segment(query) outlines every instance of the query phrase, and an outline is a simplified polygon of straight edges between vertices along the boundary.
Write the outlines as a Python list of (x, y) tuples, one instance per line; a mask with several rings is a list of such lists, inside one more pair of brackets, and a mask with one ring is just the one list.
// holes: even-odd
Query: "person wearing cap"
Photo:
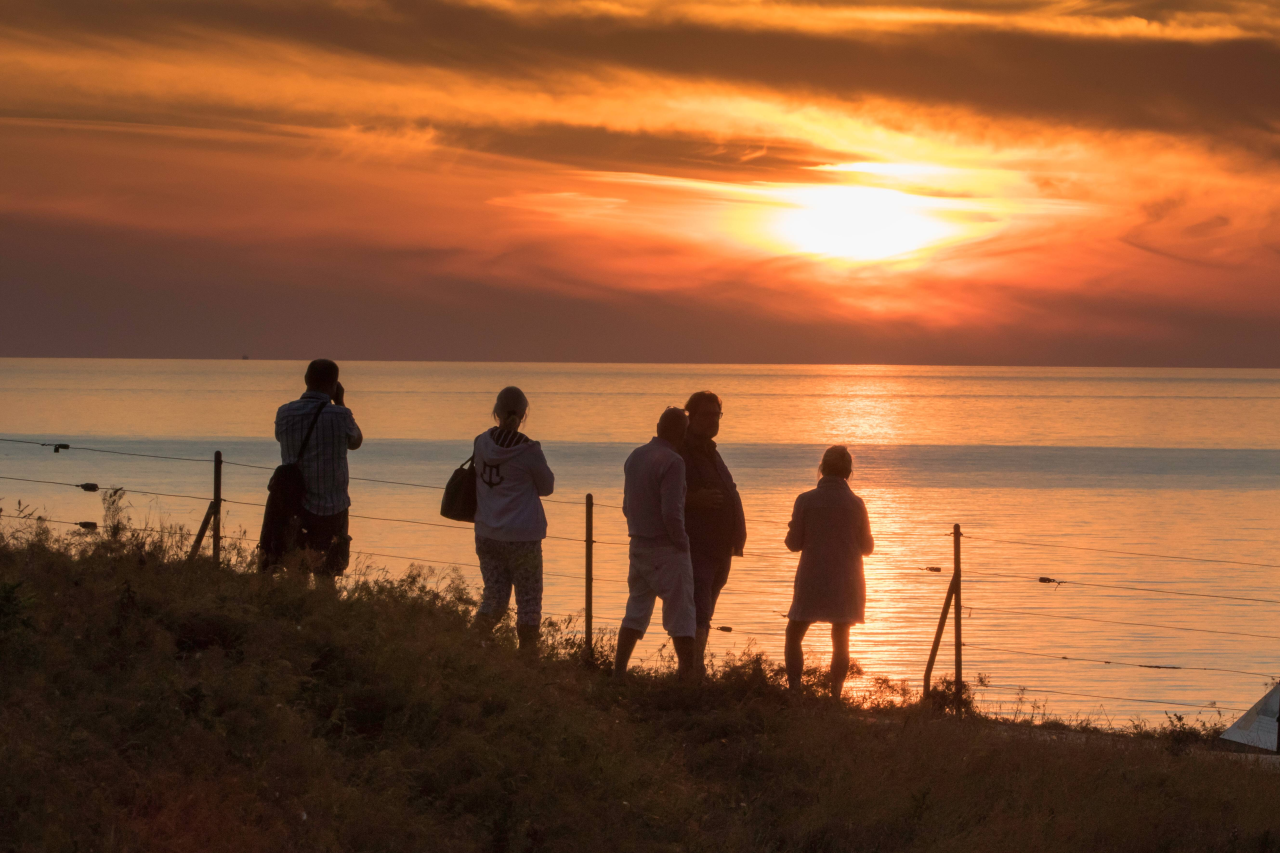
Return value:
[(852, 457), (845, 446), (831, 446), (824, 452), (819, 469), (821, 477), (816, 488), (797, 496), (785, 543), (788, 549), (801, 555), (796, 573), (785, 638), (785, 664), (790, 690), (800, 690), (804, 665), (803, 640), (813, 622), (826, 622), (832, 625), (832, 648), (830, 687), (833, 695), (840, 696), (850, 665), (849, 638), (852, 624), (863, 624), (866, 594), (862, 557), (873, 553), (874, 544), (866, 505), (847, 484), (852, 470)]
[(482, 599), (473, 624), (483, 635), (491, 632), (508, 610), (513, 589), (517, 604), (516, 627), (520, 652), (530, 658), (536, 657), (541, 625), (543, 581), (542, 540), (546, 537), (547, 522), (541, 499), (554, 493), (554, 476), (538, 443), (519, 431), (528, 414), (529, 402), (520, 388), (511, 385), (499, 392), (492, 413), (497, 425), (476, 436), (473, 447), (477, 502), (475, 518), (475, 541), (484, 585)]
[(689, 425), (685, 410), (673, 407), (666, 409), (658, 420), (657, 435), (631, 453), (624, 465), (624, 510), (630, 535), (628, 584), (629, 596), (618, 637), (613, 676), (623, 679), (634, 647), (648, 629), (657, 597), (662, 599), (662, 625), (671, 638), (676, 653), (680, 678), (689, 679), (695, 674), (694, 657), (696, 627), (693, 573), (684, 521), (686, 483), (684, 462), (679, 453)]

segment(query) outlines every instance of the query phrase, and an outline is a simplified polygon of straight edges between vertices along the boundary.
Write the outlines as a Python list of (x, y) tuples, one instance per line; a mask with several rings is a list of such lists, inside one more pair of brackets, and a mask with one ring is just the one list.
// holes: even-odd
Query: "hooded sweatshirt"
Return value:
[(540, 497), (552, 495), (554, 485), (554, 476), (547, 463), (539, 443), (516, 431), (495, 427), (476, 437), (474, 444), (474, 467), (477, 479), (477, 506), (475, 528), (477, 535), (496, 540), (517, 542), (542, 540), (546, 535), (547, 524)]

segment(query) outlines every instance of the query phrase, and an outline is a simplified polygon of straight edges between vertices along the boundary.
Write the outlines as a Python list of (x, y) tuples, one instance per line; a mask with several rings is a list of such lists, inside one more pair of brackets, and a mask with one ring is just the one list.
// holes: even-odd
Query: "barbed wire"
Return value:
[(71, 483), (4, 476), (0, 476), (0, 480), (4, 480), (73, 487), (89, 493), (102, 491), (153, 496), (196, 500), (201, 501), (212, 501), (211, 497), (166, 493), (160, 493), (125, 487), (100, 486), (96, 483), (87, 482), (83, 483)]
[[(1070, 584), (1088, 587), (1140, 592), (1161, 595), (1169, 595), (1243, 601), (1255, 603), (1280, 603), (1280, 600), (1257, 597), (1237, 596), (1169, 590), (1063, 579), (1040, 576), (1034, 578), (1035, 582), (1050, 584)], [(473, 532), (473, 528), (463, 526), (411, 519), (372, 516), (352, 514), (353, 518), (390, 523), (397, 523)], [(1136, 552), (1117, 551), (1110, 549), (1089, 549), (1076, 546), (1065, 546), (1052, 543), (1035, 543), (1019, 540), (1006, 540), (984, 537), (967, 536), (976, 540), (1045, 547), (1057, 547), (1073, 550), (1087, 550), (1128, 555), (1140, 555)], [(93, 483), (73, 483), (4, 476), (0, 479), (77, 488), (87, 491), (97, 491), (100, 487)], [(115, 487), (130, 493), (152, 496), (203, 501), (211, 499), (207, 497), (174, 493), (160, 493), (146, 490), (123, 487)], [(1030, 576), (971, 568), (969, 572), (982, 576), (1027, 580), (1033, 580)], [(743, 552), (742, 556), (759, 559), (786, 559), (787, 553)], [(1170, 557), (1170, 559), (1262, 566), (1269, 565), (1233, 561)], [(72, 447), (67, 445), (11, 439), (3, 439), (11, 442), (39, 446)], [(224, 498), (225, 503), (263, 508), (263, 503)], [(593, 544), (616, 547), (629, 547), (629, 543), (606, 540), (593, 540)], [(585, 543), (585, 538), (558, 536), (553, 534), (546, 537), (553, 540)], [(399, 481), (385, 481), (368, 478), (355, 478), (398, 485), (417, 486), (427, 486)], [(169, 458), (184, 461), (194, 461), (184, 457), (162, 457), (149, 454), (123, 454), (155, 458)], [(231, 462), (227, 464), (266, 470), (272, 470), (261, 466)], [(1184, 629), (1173, 626), (1154, 626), (1178, 630), (1190, 630), (1207, 631), (1207, 629)], [(1168, 555), (1140, 554), (1144, 556), (1162, 558)], [(98, 448), (75, 448), (97, 452)], [(1056, 617), (1046, 614), (1050, 618), (1084, 618), (1080, 617)], [(111, 453), (124, 453), (116, 451), (101, 451)]]
[[(31, 479), (6, 476), (0, 476), (0, 480), (8, 480), (12, 481), (43, 484), (65, 486), (82, 489), (86, 491), (97, 491), (98, 488), (97, 484), (84, 483), (80, 484), (52, 481)], [(85, 488), (91, 486), (93, 488)]]
[(966, 642), (962, 644), (965, 648), (973, 648), (1019, 655), (1074, 662), (1084, 662), (1156, 670), (1177, 670), (1214, 672), (1255, 676), (1273, 679), (1280, 679), (1280, 677), (1273, 674), (1214, 667), (1205, 667), (1182, 665), (1148, 664), (1059, 655), (1004, 648)]
[(270, 471), (274, 471), (276, 466), (266, 466), (235, 462), (229, 459), (224, 456), (223, 461), (224, 466), (238, 467), (257, 470)]
[[(790, 526), (790, 520), (772, 519), (767, 519), (747, 514), (743, 519), (748, 522), (759, 524), (767, 524), (783, 526)], [(923, 538), (938, 535), (952, 536), (952, 533), (939, 534), (884, 533), (875, 534), (876, 538)], [(622, 510), (623, 506), (604, 503), (595, 502), (593, 506)]]
[(1179, 561), (1267, 568), (1280, 568), (1280, 564), (1269, 564), (1241, 561), (1192, 557), (1085, 547), (1051, 543), (1001, 539), (962, 533), (962, 538), (973, 540), (1032, 547), (1053, 548), (1069, 550)]
[[(975, 687), (977, 691), (985, 690), (1065, 696), (1080, 698), (1238, 712), (1248, 710), (1211, 703), (1191, 703), (1172, 700), (1159, 700), (1007, 685), (986, 684)], [(1270, 674), (1221, 668), (1147, 664), (1046, 654), (968, 643), (967, 647), (1051, 659), (1118, 665), (1150, 669), (1182, 669), (1194, 671), (1223, 672), (1273, 678)], [(1010, 610), (990, 607), (979, 607), (970, 609), (1033, 616), (1198, 632), (1275, 639), (1280, 638), (1268, 635), (1169, 626)], [(355, 556), (377, 557), (427, 563), (437, 561), (448, 565), (480, 569), (478, 565), (435, 557), (413, 556), (364, 551), (356, 551)], [(100, 526), (95, 522), (77, 522), (41, 517), (17, 518), (10, 516), (5, 520), (68, 525), (96, 532)], [(760, 630), (750, 632), (749, 636), (785, 637), (785, 632)], [(578, 618), (578, 614), (560, 614), (543, 611), (545, 616), (568, 619)], [(578, 576), (544, 571), (545, 576), (582, 580)], [(130, 527), (130, 531), (160, 533), (168, 532), (163, 529)], [(255, 541), (250, 537), (223, 534), (223, 538), (235, 541)], [(626, 583), (615, 579), (595, 578), (596, 583)], [(82, 485), (47, 481), (55, 485), (78, 487)]]
[[(474, 534), (474, 528), (427, 521), (350, 514), (351, 518), (424, 526), (462, 531)], [(580, 542), (585, 544), (586, 539), (548, 535), (545, 538), (563, 541)]]
[[(1011, 540), (965, 533), (962, 537), (975, 541), (982, 541), (1031, 547), (1041, 547), (1190, 562), (1197, 562), (1267, 568), (1280, 568), (1280, 564), (1273, 564), (1127, 551), (1021, 540)], [(88, 447), (60, 442), (47, 442), (6, 438), (0, 438), (4, 442), (54, 448), (55, 452), (66, 449), (125, 456), (189, 462), (209, 463), (211, 459), (139, 453)], [(350, 480), (439, 490), (444, 490), (443, 486), (351, 476)], [(223, 465), (270, 471), (275, 468), (228, 460), (224, 456)], [(776, 519), (764, 519), (752, 516), (746, 520), (762, 523), (783, 525), (789, 523)], [(881, 535), (905, 537), (928, 536), (932, 534), (914, 534), (900, 533)], [(544, 497), (547, 502), (575, 505), (582, 505), (577, 501), (559, 501)], [(595, 506), (617, 509), (623, 509), (620, 505), (596, 502)], [(952, 532), (935, 535), (952, 536)]]
[(143, 458), (159, 459), (175, 461), (194, 462), (209, 464), (213, 461), (209, 458), (198, 458), (148, 454), (111, 450), (74, 445), (60, 442), (42, 442), (4, 438), (0, 438), (0, 442), (15, 443), (53, 448), (56, 453), (62, 450), (76, 450), (80, 451)]
[(1113, 620), (1029, 611), (1012, 610), (987, 606), (972, 607), (966, 604), (964, 609), (972, 611), (982, 611), (1056, 619), (1090, 622), (1152, 628), (1177, 631), (1280, 640), (1280, 635), (1271, 635), (1242, 632), (1164, 625), (1149, 623)]
[[(348, 480), (356, 481), (441, 491), (445, 490), (445, 486), (427, 484), (404, 481), (396, 481), (374, 478), (354, 476), (349, 475)], [(268, 471), (274, 471), (275, 467), (257, 465), (232, 461), (224, 457), (223, 464), (237, 467)], [(541, 497), (543, 502), (577, 506), (583, 506), (586, 501), (569, 501), (553, 499), (548, 497)]]
[[(1280, 605), (1280, 599), (1204, 593), (1019, 574), (970, 568), (972, 575), (1030, 581), (1044, 584), (1069, 585), (1144, 593)], [(1280, 568), (1277, 564), (1131, 551), (962, 534), (972, 541), (1188, 562), (1268, 568)], [(980, 606), (967, 609), (1004, 614), (1230, 636), (1279, 639), (1277, 635), (1187, 627)], [(1273, 678), (1270, 674), (1224, 668), (1152, 664), (1038, 653), (977, 644), (965, 644), (977, 649), (1057, 660), (1154, 669), (1218, 672)], [(211, 459), (120, 451), (54, 442), (34, 441), (4, 438), (4, 442), (64, 450), (73, 450), (129, 457), (208, 464)], [(351, 514), (351, 518), (473, 532), (473, 527), (412, 519)], [(478, 564), (430, 557), (359, 551), (355, 555), (426, 563), (435, 562), (476, 569)], [(103, 488), (93, 483), (78, 483), (0, 476), (0, 480), (60, 486), (91, 492)], [(100, 526), (95, 522), (76, 522), (39, 517), (24, 519), (7, 517), (11, 520), (67, 525), (95, 532)], [(440, 491), (444, 486), (352, 476), (350, 480)], [(127, 493), (169, 498), (208, 501), (208, 497), (118, 487)], [(1158, 701), (1044, 689), (1039, 692), (1113, 700), (1158, 703)], [(752, 551), (742, 553), (744, 557), (775, 560), (792, 556), (790, 552), (767, 553)], [(931, 534), (895, 533), (881, 534), (881, 538), (952, 537), (951, 532)], [(274, 467), (224, 460), (225, 465), (272, 472)], [(577, 581), (586, 580), (582, 575), (543, 571), (544, 576)], [(786, 526), (788, 521), (747, 516), (750, 523)], [(630, 547), (628, 542), (595, 539), (592, 543), (608, 547)], [(262, 503), (223, 498), (227, 504), (262, 507)], [(626, 585), (627, 580), (596, 577), (594, 583)], [(132, 531), (156, 533), (173, 532), (164, 528), (128, 527)], [(585, 538), (550, 535), (547, 539), (585, 543)], [(582, 502), (543, 498), (545, 502), (582, 507)], [(752, 632), (752, 636), (785, 637), (785, 632), (765, 631)], [(254, 542), (254, 538), (222, 534), (225, 540)], [(723, 589), (721, 595), (747, 595), (748, 590)], [(622, 506), (597, 502), (594, 506), (621, 510)], [(1189, 707), (1206, 707), (1172, 702)]]
[(1056, 690), (1046, 688), (985, 684), (987, 685), (974, 685), (972, 689), (976, 692), (983, 690), (1009, 691), (1021, 694), (1029, 692), (1080, 697), (1161, 705), (1166, 705), (1222, 711), (1243, 712), (1249, 709), (1234, 708), (1220, 705), (1215, 702), (1203, 703), (1199, 704), (1169, 700), (1157, 700), (1128, 697), (1112, 696)]
[[(0, 521), (5, 521), (17, 523), (24, 522), (39, 524), (58, 524), (79, 527), (87, 531), (95, 532), (99, 530), (101, 526), (97, 521), (69, 521), (49, 518), (42, 516), (10, 516), (0, 516)], [(127, 526), (122, 529), (129, 531), (165, 533), (170, 531), (158, 528), (143, 528), (131, 526)]]
[(1138, 587), (1049, 577), (997, 572), (981, 569), (965, 568), (963, 573), (1031, 581), (1042, 584), (1057, 585), (1068, 585), (1142, 592), (1151, 594), (1206, 598), (1257, 603), (1280, 604), (1280, 599), (1225, 595), (1162, 589), (1151, 587)]
[[(1047, 584), (1068, 584), (1089, 587), (1140, 592), (1153, 594), (1279, 604), (1280, 599), (1201, 593), (1140, 587), (1015, 574), (970, 568), (969, 573), (985, 576), (1034, 581)], [(351, 517), (369, 520), (468, 531), (473, 530), (467, 527), (420, 520), (370, 516), (354, 514)], [(4, 480), (78, 488), (90, 492), (98, 491), (101, 487), (94, 483), (74, 483), (5, 476), (0, 476)], [(162, 493), (127, 487), (107, 487), (135, 494), (203, 501), (212, 500), (208, 497), (173, 493)], [(742, 556), (763, 559), (786, 559), (791, 552), (772, 554), (754, 552), (743, 552)], [(262, 508), (266, 504), (225, 498), (222, 500), (229, 504)], [(617, 547), (628, 547), (629, 543), (593, 539), (594, 544)], [(585, 543), (585, 539), (550, 535), (549, 539)], [(46, 443), (6, 439), (15, 442), (40, 446), (50, 446)], [(420, 484), (376, 480), (376, 482), (416, 486)], [(1013, 540), (998, 540), (981, 537), (967, 537), (987, 541), (1015, 542)], [(244, 463), (226, 463), (266, 470), (263, 466), (251, 466)], [(1036, 543), (1049, 547), (1075, 548), (1075, 546), (1055, 546), (1051, 543)]]

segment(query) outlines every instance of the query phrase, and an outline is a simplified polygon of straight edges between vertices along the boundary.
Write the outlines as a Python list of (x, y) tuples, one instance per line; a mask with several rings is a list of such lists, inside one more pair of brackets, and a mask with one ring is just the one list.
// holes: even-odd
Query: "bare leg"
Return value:
[(639, 630), (620, 626), (618, 634), (616, 655), (613, 672), (613, 676), (616, 680), (625, 678), (627, 666), (632, 653), (636, 644), (643, 635)]
[(699, 625), (696, 630), (694, 657), (695, 663), (699, 676), (705, 676), (706, 672), (705, 654), (709, 636), (710, 625)]
[(695, 665), (696, 637), (672, 637), (672, 643), (678, 660), (678, 677), (683, 681), (690, 681), (696, 679), (699, 674)]
[(850, 665), (849, 641), (851, 624), (832, 624), (832, 652), (830, 680), (832, 696), (841, 697)]
[(804, 655), (802, 645), (803, 640), (811, 623), (790, 620), (786, 628), (785, 651), (784, 655), (789, 688), (793, 691), (800, 691), (804, 664)]

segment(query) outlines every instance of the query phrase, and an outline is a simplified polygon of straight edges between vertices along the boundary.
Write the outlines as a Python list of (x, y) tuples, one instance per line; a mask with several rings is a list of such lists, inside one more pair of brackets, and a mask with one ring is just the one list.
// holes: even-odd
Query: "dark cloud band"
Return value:
[[(929, 105), (966, 108), (984, 114), (1093, 127), (1165, 131), (1218, 137), (1270, 151), (1276, 146), (1280, 115), (1280, 45), (1263, 37), (1203, 41), (1070, 35), (982, 26), (922, 25), (894, 33), (872, 32), (826, 35), (643, 17), (520, 16), (493, 9), (429, 0), (389, 0), (382, 13), (359, 13), (335, 5), (197, 0), (180, 3), (141, 0), (121, 7), (90, 0), (19, 0), (7, 4), (8, 26), (40, 35), (83, 40), (106, 38), (198, 46), (214, 35), (254, 37), (415, 66), (445, 68), (486, 77), (515, 78), (554, 90), (575, 74), (607, 76), (613, 70), (628, 70), (700, 81), (713, 81), (854, 103), (870, 98), (888, 98)], [(1144, 4), (1152, 14), (1176, 6)]]

